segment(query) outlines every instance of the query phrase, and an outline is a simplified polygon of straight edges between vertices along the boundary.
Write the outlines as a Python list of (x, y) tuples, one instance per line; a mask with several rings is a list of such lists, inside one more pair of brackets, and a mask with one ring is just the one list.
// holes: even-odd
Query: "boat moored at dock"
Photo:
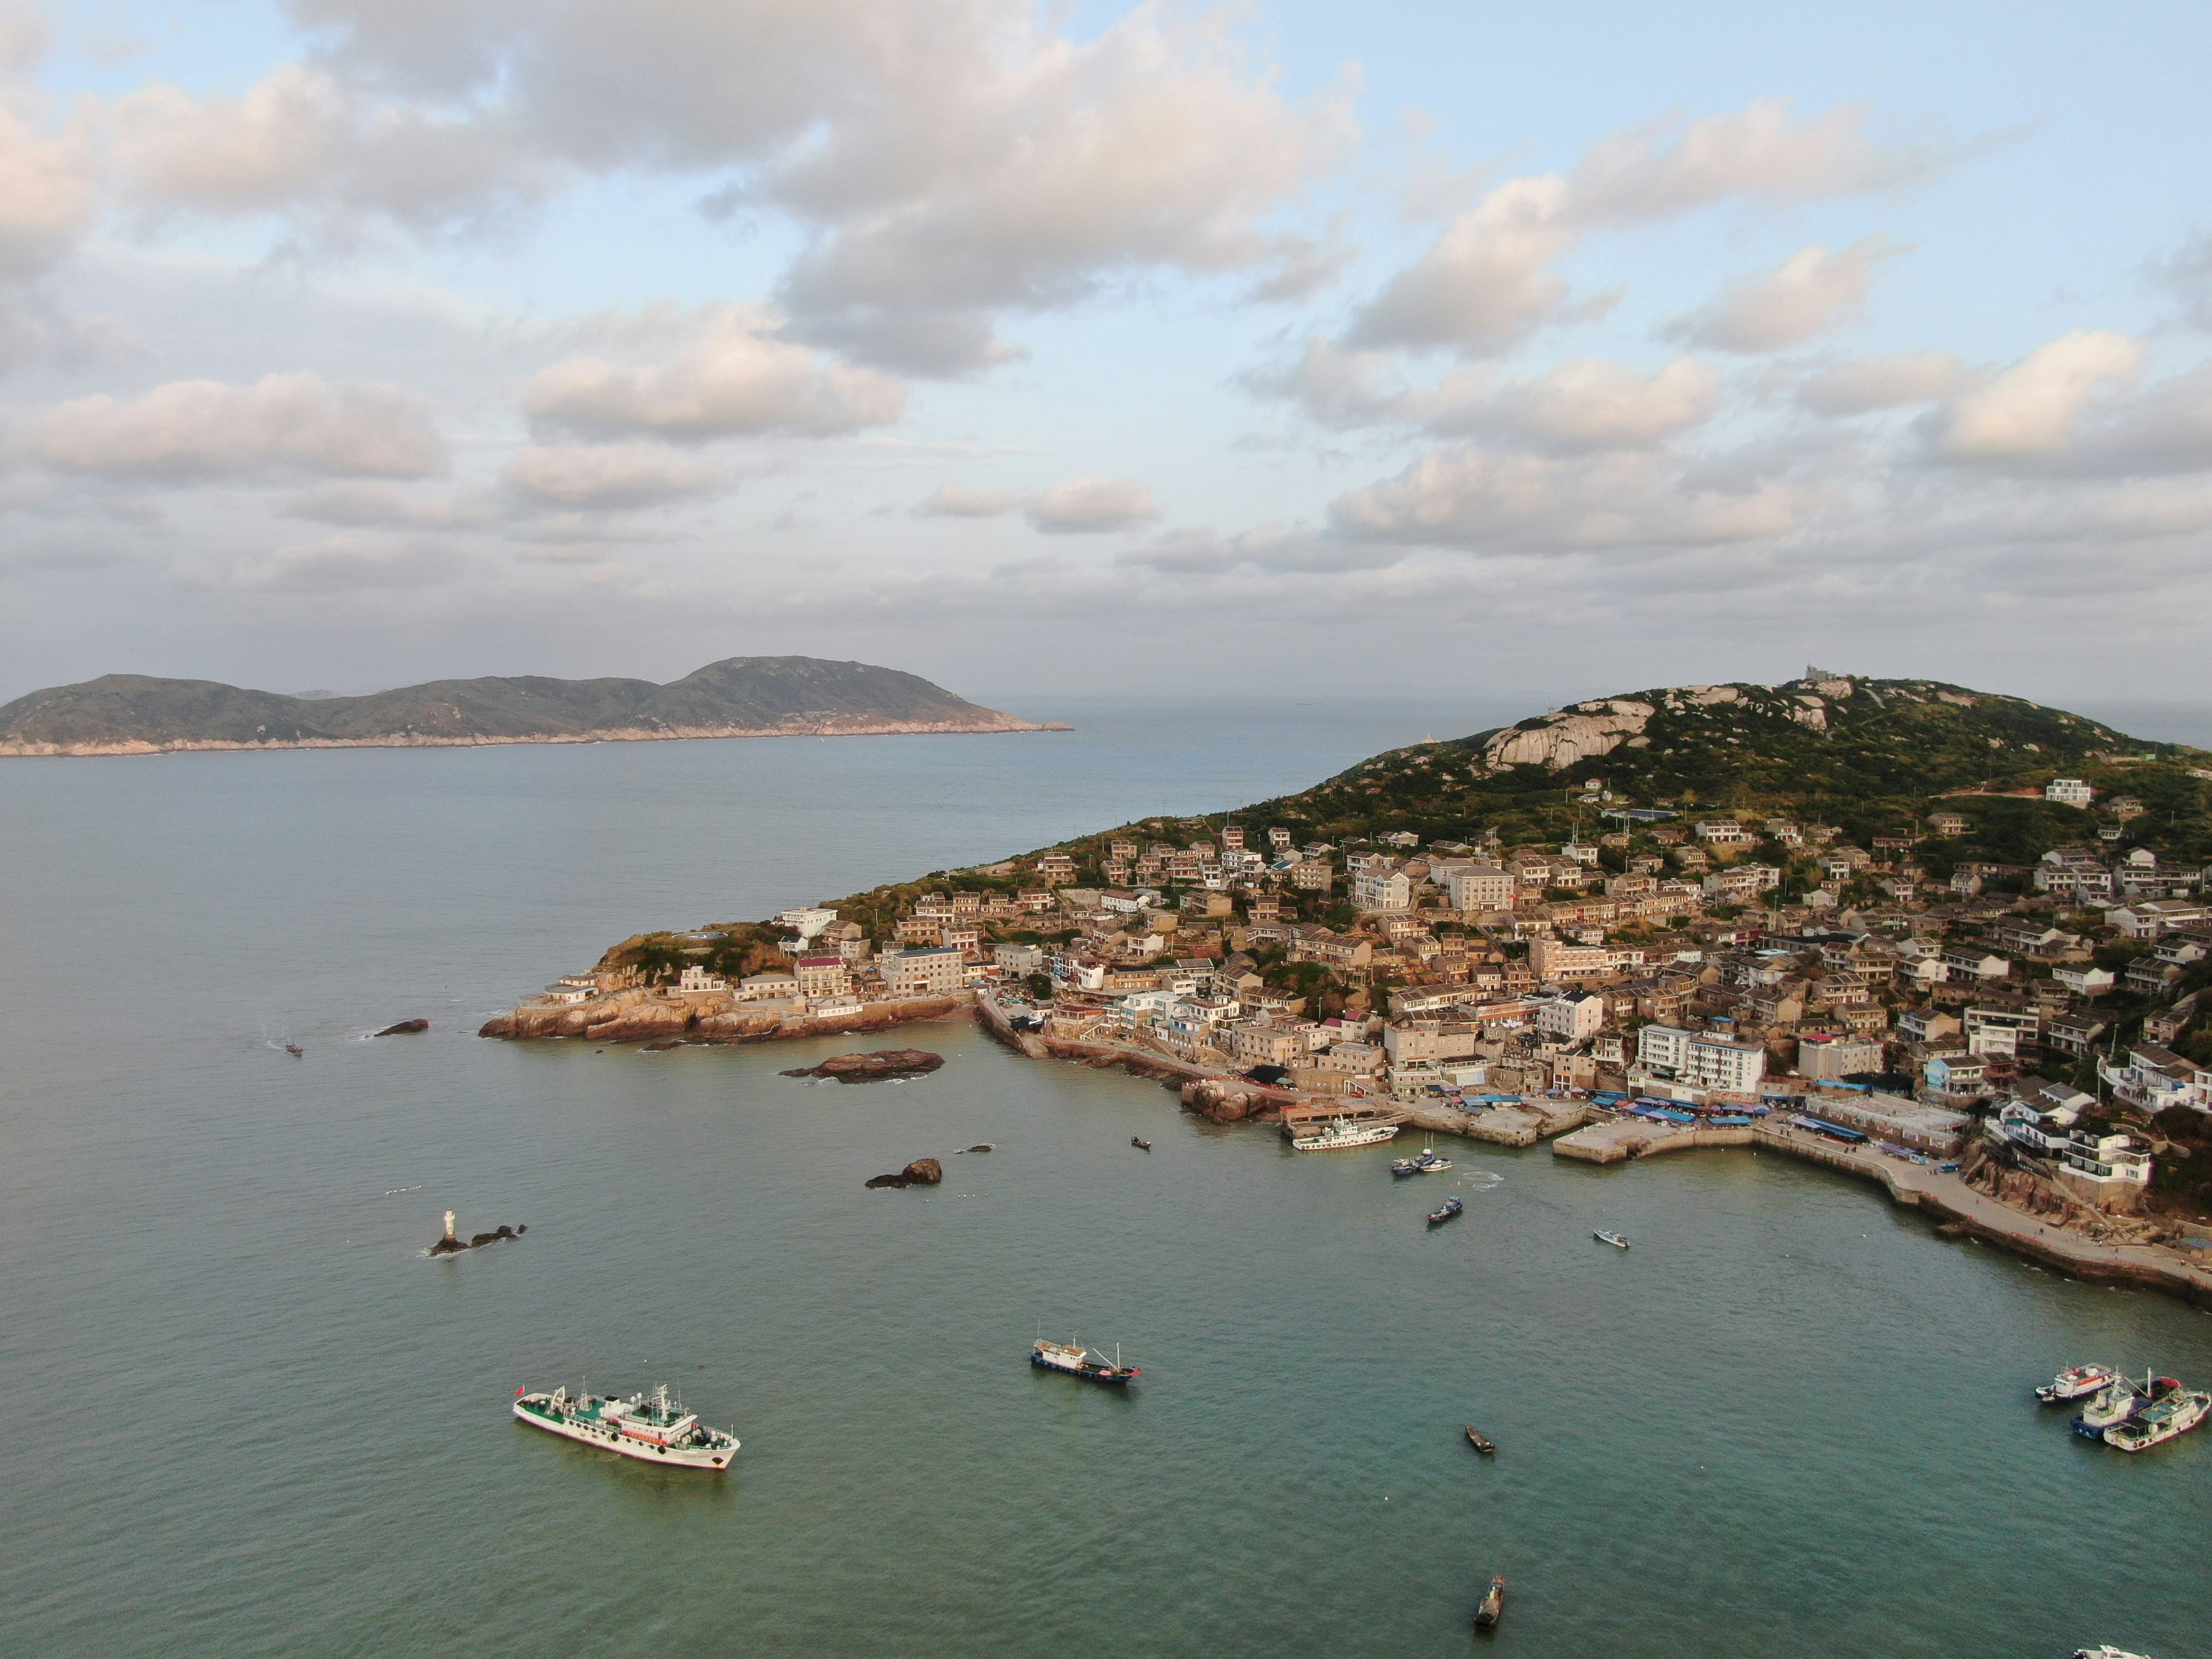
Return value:
[(1030, 1358), (1033, 1367), (1053, 1370), (1103, 1384), (1125, 1385), (1140, 1374), (1140, 1367), (1121, 1365), (1118, 1346), (1115, 1361), (1109, 1364), (1079, 1344), (1061, 1345), (1040, 1337), (1034, 1344)]
[(1401, 1125), (1393, 1122), (1358, 1122), (1348, 1117), (1337, 1117), (1317, 1131), (1292, 1139), (1292, 1148), (1301, 1151), (1350, 1149), (1381, 1144), (1395, 1137)]
[(2088, 1438), (2102, 1440), (2105, 1430), (2129, 1419), (2146, 1406), (2157, 1403), (2182, 1390), (2179, 1379), (2148, 1375), (2140, 1382), (2122, 1375), (2097, 1393), (2071, 1422), (2073, 1431)]
[(512, 1407), (516, 1419), (532, 1426), (624, 1455), (661, 1465), (714, 1470), (726, 1469), (741, 1445), (734, 1432), (708, 1428), (663, 1386), (624, 1400), (583, 1393), (572, 1396), (564, 1385), (549, 1393), (519, 1389)]
[(2156, 1403), (2146, 1405), (2127, 1420), (2106, 1429), (2102, 1436), (2105, 1443), (2125, 1452), (2138, 1452), (2162, 1443), (2197, 1426), (2212, 1409), (2212, 1394), (2193, 1391), (2173, 1394)]
[(2038, 1387), (2035, 1391), (2037, 1398), (2045, 1403), (2057, 1403), (2094, 1395), (2118, 1378), (2120, 1374), (2114, 1367), (2094, 1364), (2076, 1366), (2058, 1373), (2051, 1382)]

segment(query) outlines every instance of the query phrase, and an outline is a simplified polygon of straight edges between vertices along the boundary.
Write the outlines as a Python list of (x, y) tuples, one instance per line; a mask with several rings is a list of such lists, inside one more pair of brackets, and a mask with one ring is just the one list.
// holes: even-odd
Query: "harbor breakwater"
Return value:
[(2153, 1243), (2103, 1243), (2002, 1204), (1956, 1175), (1845, 1147), (1808, 1132), (1781, 1125), (1717, 1128), (1675, 1127), (1626, 1119), (1587, 1127), (1553, 1142), (1556, 1157), (1604, 1165), (1666, 1153), (1707, 1148), (1744, 1148), (1776, 1152), (1880, 1183), (1894, 1203), (1926, 1213), (1961, 1237), (1975, 1238), (2069, 1276), (2103, 1282), (2133, 1284), (2176, 1295), (2197, 1307), (2212, 1311), (2212, 1269), (2189, 1259), (2189, 1253)]

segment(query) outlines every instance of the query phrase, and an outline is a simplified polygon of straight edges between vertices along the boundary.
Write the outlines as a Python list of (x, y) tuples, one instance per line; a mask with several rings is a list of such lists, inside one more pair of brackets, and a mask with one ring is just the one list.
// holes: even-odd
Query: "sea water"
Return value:
[[(851, 1042), (664, 1052), (478, 1041), (476, 1024), (633, 930), (744, 918), (1158, 811), (1218, 808), (1310, 783), (1380, 746), (1495, 723), (1502, 711), (1024, 709), (1078, 720), (1073, 734), (230, 755), (0, 763), (5, 927), (0, 953), (0, 1486), (8, 1506), (0, 1653), (31, 1655), (1402, 1655), (1460, 1652), (1490, 1573), (1510, 1580), (1501, 1648), (1548, 1656), (2057, 1655), (2106, 1639), (2167, 1659), (2204, 1654), (2212, 1432), (2131, 1458), (2078, 1439), (2029, 1389), (2063, 1365), (2094, 1358), (2212, 1384), (2212, 1320), (2166, 1297), (2072, 1283), (1932, 1229), (1866, 1184), (1770, 1156), (1699, 1152), (1604, 1170), (1449, 1140), (1452, 1173), (1394, 1182), (1387, 1148), (1296, 1155), (1265, 1127), (1206, 1124), (1154, 1083), (1013, 1055), (957, 1022), (892, 1035), (946, 1056), (928, 1077), (853, 1087), (781, 1077)], [(667, 1472), (531, 1431), (507, 1413), (516, 1388), (632, 1391), (665, 1382), (745, 1446), (727, 1477)], [(1124, 1394), (1029, 1368), (1038, 1333), (1119, 1352), (1144, 1375)], [(520, 1242), (428, 1261), (447, 1207), (466, 1232), (526, 1223)], [(864, 1180), (926, 1154), (945, 1164), (940, 1188), (866, 1191)], [(1450, 1193), (1467, 1213), (1431, 1231), (1422, 1216)], [(420, 1015), (425, 1036), (369, 1039), (380, 1025)]]

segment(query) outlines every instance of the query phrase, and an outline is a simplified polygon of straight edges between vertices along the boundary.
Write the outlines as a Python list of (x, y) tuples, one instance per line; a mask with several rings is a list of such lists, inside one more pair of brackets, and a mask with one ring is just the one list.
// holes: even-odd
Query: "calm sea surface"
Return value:
[[(1438, 1655), (1458, 1653), (1488, 1573), (1511, 1583), (1500, 1650), (1542, 1656), (2056, 1656), (2105, 1639), (2169, 1659), (2212, 1653), (2204, 1545), (2212, 1510), (2212, 1432), (2135, 1459), (2079, 1442), (2027, 1389), (2065, 1363), (2102, 1358), (2212, 1383), (2212, 1319), (2160, 1297), (2077, 1285), (1932, 1232), (1863, 1185), (1773, 1158), (1699, 1154), (1607, 1171), (1455, 1144), (1454, 1176), (1393, 1186), (1382, 1152), (1294, 1156), (1267, 1131), (1194, 1121), (1155, 1085), (1011, 1056), (959, 1024), (908, 1031), (948, 1064), (906, 1085), (811, 1085), (776, 1074), (846, 1044), (660, 1054), (478, 1042), (479, 1021), (635, 928), (737, 918), (1044, 842), (1144, 811), (1218, 808), (1305, 784), (1381, 746), (1494, 724), (1508, 709), (1044, 709), (1081, 722), (1071, 735), (349, 752), (0, 763), (0, 1384), (9, 1427), (0, 1437), (0, 1652), (10, 1655)], [(516, 1386), (667, 1382), (746, 1443), (732, 1477), (678, 1476), (556, 1440), (508, 1419)], [(1121, 1348), (1145, 1377), (1124, 1396), (1030, 1370), (1023, 1356), (1038, 1328)], [(526, 1239), (453, 1261), (422, 1259), (448, 1206), (469, 1231), (526, 1222)], [(865, 1192), (863, 1179), (928, 1153), (949, 1170), (936, 1190)], [(1449, 1189), (1468, 1213), (1431, 1233), (1420, 1213)], [(369, 1042), (366, 1031), (419, 1014), (431, 1033)], [(1478, 1462), (1458, 1437), (1472, 1420), (1503, 1447)], [(1601, 1224), (1635, 1237), (1625, 1256), (1590, 1241)]]

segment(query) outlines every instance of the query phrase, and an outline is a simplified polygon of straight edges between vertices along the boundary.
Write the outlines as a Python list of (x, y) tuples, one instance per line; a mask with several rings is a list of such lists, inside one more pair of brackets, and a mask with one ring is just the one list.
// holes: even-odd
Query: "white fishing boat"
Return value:
[(550, 1393), (518, 1389), (512, 1410), (517, 1419), (533, 1426), (625, 1455), (660, 1465), (718, 1470), (726, 1468), (741, 1445), (733, 1432), (707, 1428), (662, 1386), (625, 1400), (583, 1393), (572, 1397), (564, 1385)]
[(2145, 1407), (2129, 1419), (2105, 1430), (2104, 1442), (2123, 1451), (2139, 1452), (2171, 1440), (2198, 1425), (2212, 1408), (2212, 1394), (2191, 1390)]
[(1296, 1137), (1291, 1142), (1295, 1150), (1338, 1150), (1367, 1146), (1388, 1142), (1396, 1135), (1401, 1126), (1394, 1123), (1357, 1122), (1347, 1117), (1338, 1117), (1312, 1133)]
[(2077, 1399), (2096, 1394), (2120, 1376), (2115, 1367), (2094, 1364), (2077, 1366), (2059, 1373), (2051, 1382), (2039, 1387), (2035, 1391), (2038, 1398), (2047, 1404)]
[(1433, 1146), (1426, 1146), (1414, 1161), (1419, 1172), (1425, 1174), (1446, 1172), (1454, 1168), (1451, 1160), (1437, 1153)]
[(1630, 1241), (1623, 1235), (1610, 1230), (1599, 1230), (1595, 1231), (1593, 1236), (1597, 1241), (1622, 1250), (1628, 1250), (1631, 1247)]
[(1063, 1345), (1040, 1337), (1034, 1342), (1030, 1361), (1034, 1367), (1056, 1370), (1095, 1382), (1122, 1385), (1139, 1376), (1141, 1368), (1121, 1364), (1119, 1345), (1111, 1364), (1076, 1341)]

